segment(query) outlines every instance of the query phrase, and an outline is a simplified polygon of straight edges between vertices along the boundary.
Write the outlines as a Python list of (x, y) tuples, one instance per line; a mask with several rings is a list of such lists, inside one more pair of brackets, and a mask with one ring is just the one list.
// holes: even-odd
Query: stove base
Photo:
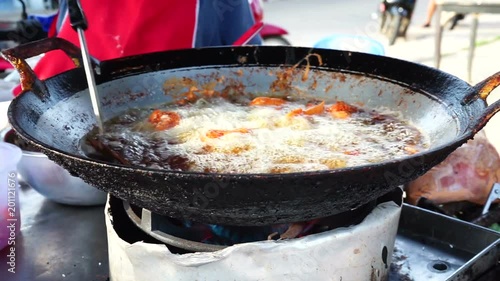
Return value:
[(379, 204), (360, 224), (345, 228), (341, 228), (297, 239), (277, 241), (264, 241), (239, 244), (214, 252), (201, 252), (182, 254), (173, 254), (165, 245), (142, 242), (129, 243), (123, 239), (113, 226), (113, 215), (111, 211), (112, 200), (108, 200), (106, 207), (106, 222), (108, 241), (110, 281), (122, 281), (145, 280), (153, 281), (166, 280), (220, 280), (378, 280), (387, 280), (401, 211), (401, 206), (391, 201)]

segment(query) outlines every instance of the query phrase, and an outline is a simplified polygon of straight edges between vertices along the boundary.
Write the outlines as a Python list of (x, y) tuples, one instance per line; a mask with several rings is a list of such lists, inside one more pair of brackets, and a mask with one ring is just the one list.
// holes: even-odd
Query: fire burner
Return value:
[[(397, 200), (397, 193), (391, 193), (386, 196), (368, 203), (358, 208), (339, 214), (309, 221), (290, 224), (277, 224), (277, 225), (245, 227), (241, 226), (219, 225), (206, 224), (180, 220), (156, 214), (146, 209), (131, 206), (128, 202), (123, 202), (124, 208), (128, 216), (135, 225), (152, 237), (168, 245), (178, 247), (190, 251), (204, 252), (207, 251), (216, 251), (235, 244), (261, 241), (266, 240), (273, 240), (298, 238), (327, 231), (341, 227), (347, 227), (361, 223), (366, 216), (375, 208), (380, 201), (386, 201), (390, 199)], [(396, 198), (388, 198), (392, 196)]]
[[(341, 214), (305, 222), (264, 226), (246, 227), (222, 225), (211, 225), (198, 222), (190, 222), (162, 216), (134, 206), (113, 197), (108, 201), (107, 214), (108, 243), (110, 263), (110, 280), (204, 280), (277, 280), (285, 278), (291, 280), (387, 280), (402, 204), (402, 190), (398, 188), (388, 194), (360, 207)], [(160, 275), (162, 279), (151, 278)]]

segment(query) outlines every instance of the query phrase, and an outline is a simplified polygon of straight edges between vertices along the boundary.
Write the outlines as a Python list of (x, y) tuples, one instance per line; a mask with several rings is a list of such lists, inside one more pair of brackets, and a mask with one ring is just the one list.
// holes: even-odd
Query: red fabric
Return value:
[(13, 68), (11, 64), (3, 59), (4, 58), (0, 58), (0, 71), (2, 71)]
[[(146, 53), (176, 49), (191, 48), (193, 44), (196, 22), (197, 0), (164, 0), (160, 1), (142, 0), (127, 1), (119, 0), (108, 0), (103, 2), (92, 0), (81, 0), (81, 4), (87, 18), (88, 28), (85, 32), (85, 36), (90, 54), (99, 60), (106, 60), (121, 57)], [(46, 54), (37, 65), (34, 70), (38, 77), (43, 80), (73, 68), (74, 66), (70, 59), (66, 57), (62, 51), (54, 51)], [(78, 34), (72, 28), (69, 22), (69, 17), (66, 17), (57, 36), (65, 39), (79, 46)], [(17, 96), (20, 92), (20, 87), (13, 92)]]

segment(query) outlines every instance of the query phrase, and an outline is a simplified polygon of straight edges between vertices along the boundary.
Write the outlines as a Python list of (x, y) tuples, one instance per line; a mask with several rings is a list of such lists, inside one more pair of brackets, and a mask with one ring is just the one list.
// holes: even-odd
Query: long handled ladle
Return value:
[(86, 77), (88, 83), (89, 91), (93, 109), (97, 122), (99, 133), (103, 133), (104, 131), (102, 119), (102, 111), (96, 85), (88, 49), (85, 38), (84, 32), (87, 28), (87, 22), (79, 1), (77, 0), (68, 0), (68, 7), (70, 19), (71, 26), (78, 34)]

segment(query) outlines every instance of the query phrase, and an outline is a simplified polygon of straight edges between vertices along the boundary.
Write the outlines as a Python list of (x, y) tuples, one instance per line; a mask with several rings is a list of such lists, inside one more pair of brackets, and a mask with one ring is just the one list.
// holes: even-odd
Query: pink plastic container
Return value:
[(20, 216), (20, 210), (16, 167), (21, 158), (22, 154), (21, 149), (14, 145), (2, 142), (0, 142), (0, 250), (7, 246), (15, 248), (16, 238), (18, 232), (19, 232), (21, 223)]

